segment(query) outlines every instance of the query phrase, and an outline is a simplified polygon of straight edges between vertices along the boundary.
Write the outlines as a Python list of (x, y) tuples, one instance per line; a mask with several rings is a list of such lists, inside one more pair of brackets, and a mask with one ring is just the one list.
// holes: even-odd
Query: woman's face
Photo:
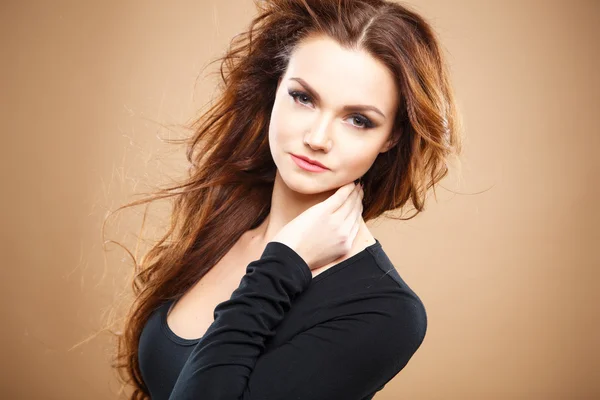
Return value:
[[(369, 170), (379, 153), (387, 151), (391, 146), (389, 140), (397, 107), (398, 92), (392, 74), (382, 63), (363, 51), (348, 50), (339, 46), (336, 41), (324, 36), (303, 40), (292, 54), (285, 74), (279, 81), (269, 127), (269, 144), (273, 159), (284, 182), (294, 191), (309, 194), (334, 190), (361, 177)], [(328, 168), (321, 172), (312, 172), (300, 167), (291, 154), (303, 156), (319, 162)]]

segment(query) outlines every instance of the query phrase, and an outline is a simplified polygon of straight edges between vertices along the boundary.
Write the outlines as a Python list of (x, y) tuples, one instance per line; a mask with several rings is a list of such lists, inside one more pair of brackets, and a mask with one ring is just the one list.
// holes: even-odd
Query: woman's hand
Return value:
[(311, 207), (299, 215), (283, 227), (272, 240), (285, 244), (298, 253), (308, 265), (311, 270), (321, 267), (341, 257), (349, 252), (359, 229), (363, 208), (362, 201), (364, 193), (361, 186), (352, 182), (341, 187), (332, 195), (324, 201)]

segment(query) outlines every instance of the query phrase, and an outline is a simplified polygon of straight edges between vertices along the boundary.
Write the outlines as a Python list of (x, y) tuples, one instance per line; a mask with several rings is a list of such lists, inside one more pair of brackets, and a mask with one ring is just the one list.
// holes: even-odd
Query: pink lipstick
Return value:
[(313, 172), (323, 172), (328, 170), (328, 169), (318, 165), (311, 163), (308, 161), (292, 154), (291, 155), (291, 156), (295, 163), (301, 168), (308, 171)]

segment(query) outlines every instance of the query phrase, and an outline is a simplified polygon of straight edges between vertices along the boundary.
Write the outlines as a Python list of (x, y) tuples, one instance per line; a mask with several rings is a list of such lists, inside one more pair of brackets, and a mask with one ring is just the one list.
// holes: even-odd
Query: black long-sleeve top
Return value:
[(405, 366), (424, 340), (427, 327), (427, 316), (423, 303), (400, 276), (376, 238), (376, 243), (319, 274), (313, 278), (309, 266), (293, 249), (280, 242), (268, 242), (259, 260), (249, 263), (239, 286), (228, 300), (217, 305), (214, 311), (214, 320), (202, 338), (193, 340), (180, 338), (169, 329), (165, 319), (173, 301), (165, 302), (151, 315), (142, 332), (139, 345), (139, 361), (143, 379), (150, 391), (152, 400), (206, 399), (211, 400), (365, 400), (370, 399)]

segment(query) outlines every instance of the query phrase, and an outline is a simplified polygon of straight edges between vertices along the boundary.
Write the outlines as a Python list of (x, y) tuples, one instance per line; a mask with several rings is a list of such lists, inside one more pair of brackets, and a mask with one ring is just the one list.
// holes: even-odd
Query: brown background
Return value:
[[(599, 193), (600, 31), (600, 1), (518, 1), (416, 0), (410, 3), (435, 26), (449, 59), (467, 134), (462, 172), (450, 175), (424, 214), (408, 222), (382, 221), (369, 224), (403, 277), (423, 299), (430, 322), (425, 342), (404, 370), (377, 395), (376, 399), (600, 399), (599, 369), (600, 281)], [(204, 64), (223, 52), (230, 38), (243, 29), (255, 12), (251, 1), (15, 1), (0, 2), (2, 158), (2, 208), (1, 351), (0, 397), (6, 399), (116, 399), (117, 385), (108, 366), (110, 335), (103, 333), (73, 348), (99, 328), (127, 282), (132, 263), (120, 247), (110, 244), (102, 251), (101, 223), (107, 212), (132, 199), (134, 194), (184, 174), (182, 149), (159, 141), (186, 132), (159, 125), (186, 123), (213, 94), (215, 76), (199, 75)], [(143, 210), (138, 207), (110, 220), (105, 239), (119, 240), (133, 249)], [(153, 224), (145, 235), (152, 235), (166, 215), (164, 205), (150, 208)]]

